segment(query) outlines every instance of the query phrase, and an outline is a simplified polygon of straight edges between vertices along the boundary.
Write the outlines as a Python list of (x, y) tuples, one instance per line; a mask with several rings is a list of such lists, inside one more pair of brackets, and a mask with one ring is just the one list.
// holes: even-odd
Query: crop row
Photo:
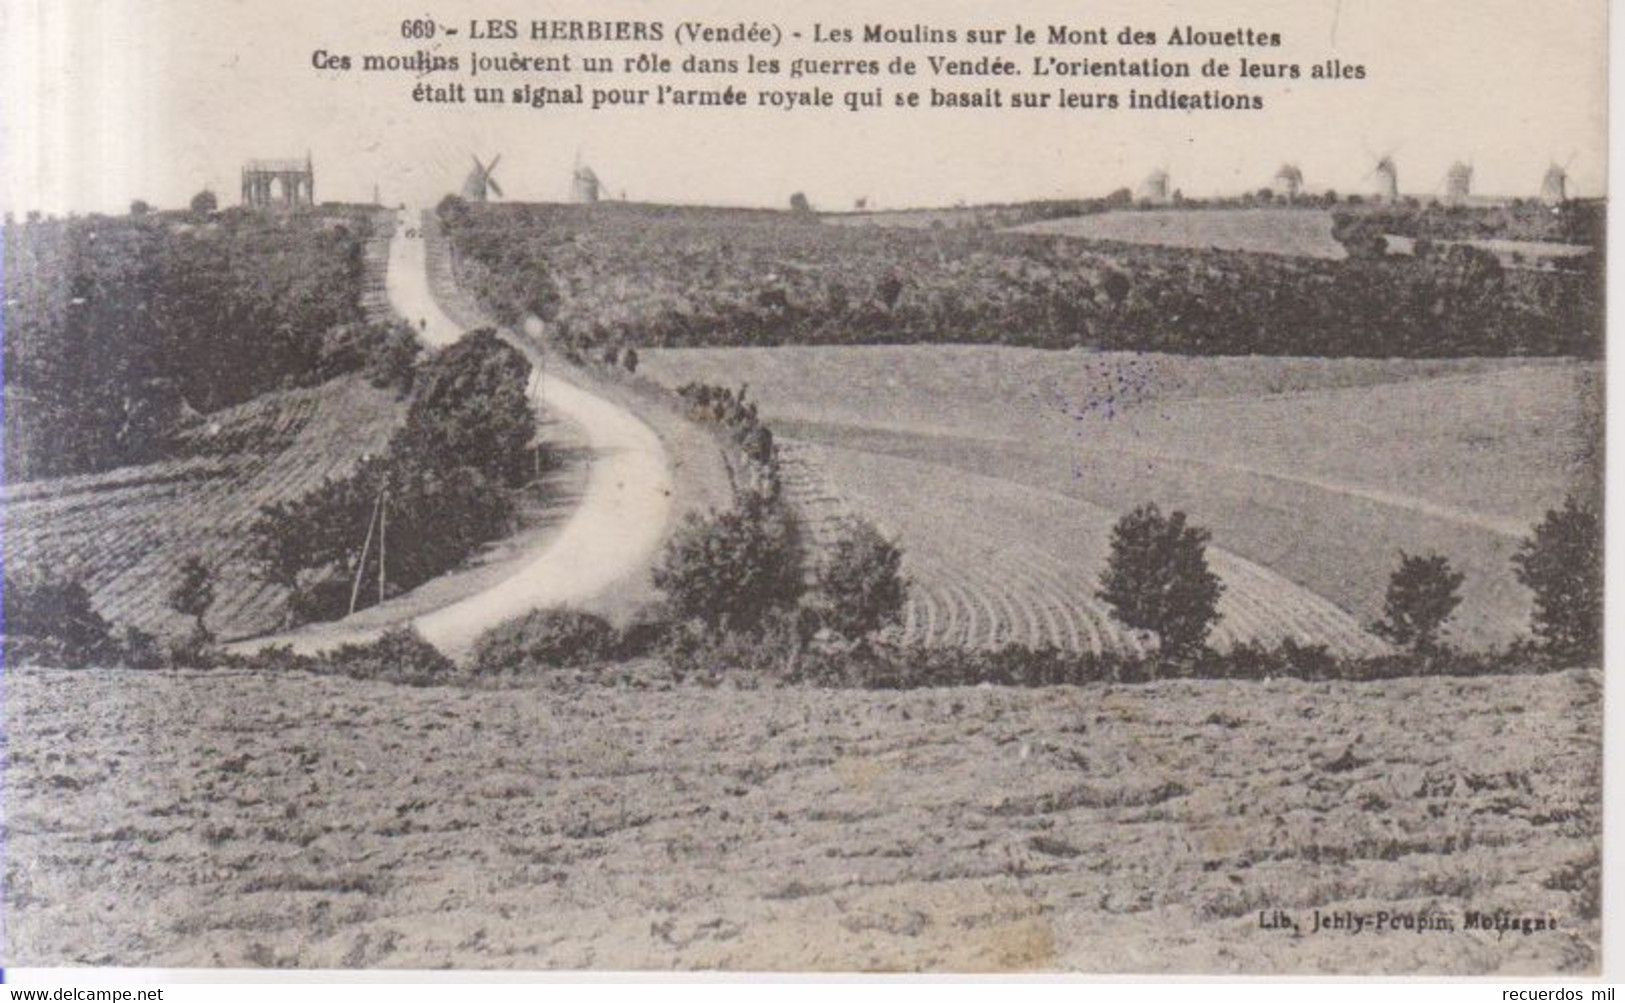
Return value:
[(315, 388), (270, 394), (218, 415), (198, 436), (198, 448), (213, 450), (228, 442), (237, 448), (227, 456), (192, 457), (112, 471), (102, 475), (31, 483), (8, 507), (8, 570), (14, 573), (67, 572), (84, 583), (100, 613), (112, 621), (154, 631), (174, 630), (183, 622), (165, 603), (185, 556), (197, 554), (216, 571), (216, 599), (208, 624), (221, 636), (244, 636), (276, 627), (281, 618), (282, 590), (261, 583), (247, 560), (248, 529), (264, 505), (299, 498), (351, 468), (360, 456), (382, 450), (397, 422), (401, 406), (390, 392), (373, 388), (359, 377), (349, 377)]
[[(1111, 515), (1081, 502), (938, 466), (832, 447), (780, 440), (785, 488), (816, 546), (823, 544), (844, 519), (859, 513), (899, 540), (912, 589), (903, 621), (889, 632), (892, 639), (905, 644), (989, 649), (1014, 644), (1077, 651), (1145, 652), (1149, 638), (1116, 622), (1094, 592), (1110, 533)], [(1212, 642), (1220, 648), (1251, 640), (1273, 641), (1288, 637), (1350, 655), (1378, 653), (1384, 646), (1338, 606), (1260, 566), (1222, 550), (1209, 549), (1210, 562), (1227, 586)]]

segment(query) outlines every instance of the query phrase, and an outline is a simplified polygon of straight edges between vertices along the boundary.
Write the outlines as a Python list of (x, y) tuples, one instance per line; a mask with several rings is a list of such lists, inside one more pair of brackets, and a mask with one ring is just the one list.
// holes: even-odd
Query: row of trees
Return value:
[[(1205, 559), (1210, 533), (1188, 524), (1185, 514), (1177, 511), (1165, 516), (1155, 504), (1145, 504), (1124, 516), (1113, 529), (1109, 559), (1097, 595), (1124, 625), (1156, 635), (1161, 657), (1176, 662), (1190, 661), (1204, 649), (1209, 632), (1220, 618), (1218, 606), (1224, 587)], [(1570, 497), (1560, 509), (1550, 510), (1512, 557), (1515, 577), (1536, 597), (1531, 628), (1541, 653), (1568, 664), (1593, 663), (1600, 657), (1603, 619), (1602, 537), (1599, 511)], [(1401, 553), (1385, 593), (1383, 617), (1371, 626), (1374, 632), (1416, 656), (1429, 657), (1441, 652), (1443, 634), (1460, 601), (1464, 575), (1454, 570), (1445, 555)]]
[(1342, 261), (1119, 244), (985, 230), (831, 226), (798, 214), (635, 206), (483, 206), (458, 203), (442, 211), (464, 281), (499, 315), (547, 318), (557, 339), (581, 355), (595, 357), (607, 346), (830, 344), (933, 342), (997, 343), (1056, 348), (1077, 346), (1208, 355), (1273, 354), (1336, 356), (1597, 355), (1602, 344), (1600, 256), (1559, 270), (1504, 269), (1494, 255), (1464, 247), (1425, 257), (1361, 255)]
[(1335, 225), (1340, 228), (1361, 225), (1386, 233), (1413, 238), (1451, 241), (1470, 240), (1507, 240), (1563, 243), (1588, 246), (1600, 252), (1606, 244), (1606, 202), (1572, 200), (1554, 207), (1534, 200), (1517, 200), (1504, 206), (1451, 206), (1438, 203), (1368, 206), (1360, 210), (1340, 210), (1334, 214)]
[(214, 574), (200, 556), (193, 554), (183, 560), (179, 577), (166, 596), (169, 607), (194, 621), (191, 633), (166, 645), (156, 637), (130, 625), (119, 630), (96, 611), (82, 582), (46, 573), (7, 573), (4, 580), (4, 658), (7, 665), (38, 664), (71, 669), (118, 666), (147, 669), (168, 665), (187, 666), (202, 661), (213, 638), (205, 623), (205, 615), (215, 600)]
[[(508, 531), (517, 490), (539, 471), (535, 417), (526, 393), (532, 367), (524, 357), (489, 328), (470, 333), (427, 361), (416, 377), (405, 422), (381, 456), (367, 458), (349, 476), (330, 480), (305, 498), (266, 507), (252, 527), (253, 553), (265, 580), (289, 588), (292, 620), (331, 619), (411, 588), (455, 566), (476, 548)], [(362, 574), (381, 583), (377, 589), (357, 586)]]
[(400, 358), (410, 344), (386, 325), (367, 324), (361, 305), (364, 277), (363, 247), (371, 226), (366, 212), (274, 218), (229, 211), (201, 220), (173, 216), (93, 217), (4, 227), (6, 326), (4, 353), (6, 453), (9, 477), (23, 479), (93, 471), (158, 458), (188, 416), (236, 404), (269, 390), (314, 384), (338, 374), (366, 368), (382, 383), (399, 378)]

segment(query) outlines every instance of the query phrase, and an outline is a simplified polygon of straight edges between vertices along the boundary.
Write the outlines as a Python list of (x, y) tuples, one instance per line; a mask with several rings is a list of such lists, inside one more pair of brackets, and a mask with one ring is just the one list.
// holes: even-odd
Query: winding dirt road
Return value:
[[(656, 433), (634, 414), (547, 371), (540, 351), (520, 337), (508, 339), (528, 357), (534, 369), (529, 392), (534, 403), (582, 430), (590, 456), (586, 485), (569, 517), (514, 573), (494, 585), (409, 620), (424, 638), (454, 658), (467, 652), (482, 631), (533, 609), (585, 603), (626, 577), (643, 573), (666, 531), (673, 509), (673, 483), (668, 456)], [(386, 283), (390, 305), (417, 330), (428, 346), (439, 347), (455, 342), (466, 330), (448, 316), (429, 290), (426, 241), (416, 226), (420, 213), (406, 211), (391, 241)], [(286, 644), (305, 654), (372, 639), (386, 628), (377, 624), (379, 609), (373, 611), (365, 627), (337, 621), (232, 646), (241, 651)]]

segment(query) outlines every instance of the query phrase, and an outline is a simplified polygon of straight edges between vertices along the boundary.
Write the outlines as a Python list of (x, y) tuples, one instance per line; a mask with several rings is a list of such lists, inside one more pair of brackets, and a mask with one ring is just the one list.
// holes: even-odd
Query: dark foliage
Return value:
[(473, 672), (479, 675), (518, 674), (551, 668), (587, 665), (608, 659), (616, 653), (619, 638), (613, 627), (601, 617), (570, 609), (537, 610), (488, 630), (477, 640), (473, 654)]
[[(1223, 652), (1204, 651), (1194, 660), (1171, 661), (1163, 658), (1117, 654), (1073, 653), (1051, 648), (1006, 647), (990, 651), (943, 648), (904, 648), (876, 645), (839, 653), (804, 651), (793, 661), (793, 671), (775, 676), (785, 683), (843, 688), (894, 689), (985, 685), (1023, 687), (1102, 684), (1139, 684), (1171, 679), (1263, 680), (1288, 678), (1308, 681), (1369, 682), (1423, 676), (1463, 677), (1543, 673), (1567, 667), (1526, 649), (1467, 653), (1442, 648), (1426, 655), (1411, 653), (1362, 658), (1338, 658), (1319, 645), (1304, 645), (1288, 640), (1275, 645), (1248, 644)], [(713, 660), (722, 659), (731, 648), (717, 645), (708, 651)], [(711, 671), (725, 677), (734, 666), (713, 663)]]
[(803, 593), (802, 546), (794, 523), (777, 499), (745, 491), (729, 510), (704, 517), (691, 514), (669, 541), (652, 575), (654, 584), (663, 594), (676, 618), (699, 621), (712, 631), (749, 631), (761, 625), (773, 611), (794, 608)]
[(1522, 543), (1513, 558), (1516, 579), (1535, 593), (1533, 633), (1553, 657), (1580, 663), (1597, 663), (1601, 654), (1603, 622), (1603, 544), (1601, 515), (1596, 506), (1570, 497), (1561, 509), (1548, 511), (1546, 517)]
[(207, 611), (215, 600), (214, 573), (200, 556), (194, 554), (186, 557), (179, 568), (180, 579), (169, 591), (167, 600), (169, 607), (182, 615), (194, 618), (201, 629)]
[(522, 354), (499, 338), (492, 328), (471, 331), (438, 355), (420, 374), (411, 399), (406, 425), (390, 448), (395, 454), (412, 456), (416, 463), (436, 471), (468, 466), (479, 471), (487, 481), (512, 485), (520, 484), (531, 470), (527, 449), (537, 429), (526, 391), (532, 367)]
[(345, 645), (317, 660), (319, 666), (338, 674), (360, 679), (379, 680), (415, 686), (441, 685), (452, 681), (459, 675), (457, 665), (409, 628), (397, 628), (385, 632), (372, 642), (358, 645)]
[(1128, 627), (1157, 634), (1161, 655), (1170, 660), (1188, 659), (1203, 647), (1210, 629), (1219, 617), (1217, 604), (1225, 586), (1207, 565), (1205, 549), (1211, 535), (1207, 530), (1187, 525), (1185, 513), (1176, 511), (1166, 518), (1154, 503), (1146, 503), (1123, 517), (1113, 528), (1110, 553), (1097, 596), (1111, 608), (1113, 616)]
[[(953, 342), (1218, 355), (1257, 354), (1380, 357), (1599, 355), (1602, 347), (1601, 254), (1549, 269), (1503, 269), (1493, 255), (1463, 246), (1425, 257), (1365, 255), (1342, 261), (1129, 245), (965, 227), (941, 229), (831, 226), (811, 214), (626, 205), (579, 206), (463, 206), (442, 216), (457, 248), (464, 280), (500, 315), (544, 317), (565, 349), (595, 359), (601, 346), (836, 344)], [(1375, 235), (1381, 222), (1360, 224)]]
[(452, 684), (464, 677), (455, 664), (410, 628), (396, 628), (385, 631), (371, 642), (344, 645), (330, 652), (315, 656), (295, 653), (290, 647), (270, 647), (247, 656), (227, 656), (219, 660), (221, 664), (243, 669), (277, 674), (298, 671), (326, 675), (341, 675), (356, 679), (381, 681), (420, 687)]
[(1397, 645), (1425, 655), (1438, 647), (1440, 633), (1461, 601), (1460, 589), (1465, 579), (1463, 574), (1452, 569), (1447, 558), (1439, 554), (1411, 555), (1401, 552), (1399, 565), (1391, 576), (1385, 597), (1383, 619), (1372, 626), (1374, 632)]
[(901, 568), (902, 551), (867, 521), (854, 519), (835, 543), (827, 559), (818, 569), (817, 582), (820, 611), (826, 625), (848, 639), (862, 639), (900, 621), (907, 602), (909, 586)]
[(273, 389), (314, 384), (336, 373), (334, 364), (323, 365), (324, 338), (336, 326), (361, 324), (362, 248), (370, 224), (365, 213), (303, 214), (272, 218), (229, 209), (201, 218), (182, 213), (7, 224), (4, 233), (6, 328), (4, 354), (7, 475), (12, 481), (92, 471), (159, 458), (190, 412), (226, 408)]
[(107, 667), (155, 668), (164, 658), (155, 637), (131, 627), (115, 635), (114, 626), (96, 612), (82, 583), (65, 578), (48, 576), (7, 576), (4, 581), (4, 662), (6, 666), (33, 665), (73, 669)]
[(264, 579), (290, 587), (289, 616), (296, 622), (333, 619), (379, 600), (378, 580), (385, 582), (383, 598), (413, 587), (455, 566), (479, 546), (509, 531), (513, 507), (512, 489), (530, 469), (528, 449), (535, 432), (535, 419), (525, 395), (531, 369), (521, 354), (486, 330), (472, 333), (425, 364), (416, 381), (406, 423), (382, 456), (366, 459), (347, 477), (327, 481), (321, 488), (296, 501), (267, 506), (252, 528), (253, 554)]
[(1370, 206), (1357, 210), (1340, 210), (1333, 215), (1337, 228), (1358, 226), (1361, 230), (1436, 241), (1484, 240), (1495, 239), (1578, 244), (1600, 249), (1605, 244), (1606, 208), (1605, 202), (1572, 200), (1555, 207), (1531, 200), (1517, 200), (1505, 206), (1453, 206), (1435, 202), (1424, 205)]

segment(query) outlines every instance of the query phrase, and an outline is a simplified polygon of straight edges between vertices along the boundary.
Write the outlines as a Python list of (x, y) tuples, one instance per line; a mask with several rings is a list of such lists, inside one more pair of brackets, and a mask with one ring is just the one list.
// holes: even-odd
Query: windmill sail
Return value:
[(474, 166), (465, 180), (462, 193), (464, 198), (477, 202), (486, 202), (490, 194), (494, 194), (498, 197), (506, 196), (492, 174), (503, 156), (499, 153), (488, 165), (481, 162), (477, 155), (472, 157)]

